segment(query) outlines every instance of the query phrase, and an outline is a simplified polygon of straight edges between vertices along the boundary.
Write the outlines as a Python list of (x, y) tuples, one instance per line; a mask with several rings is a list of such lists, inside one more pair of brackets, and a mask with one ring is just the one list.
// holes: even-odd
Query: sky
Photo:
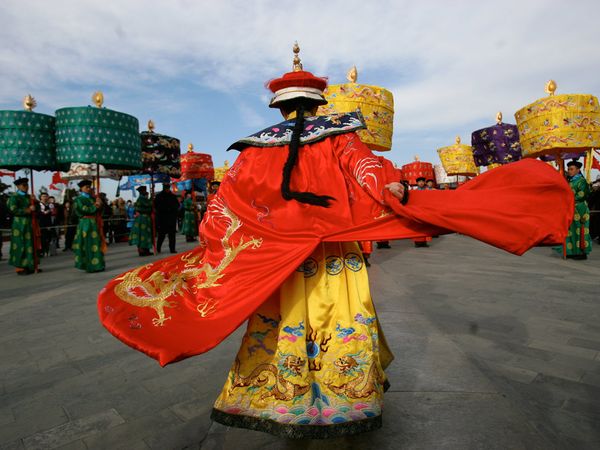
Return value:
[[(356, 64), (359, 83), (382, 86), (393, 92), (395, 104), (393, 149), (384, 155), (401, 166), (419, 155), (422, 160), (438, 164), (437, 148), (452, 144), (457, 135), (469, 143), (471, 131), (494, 124), (497, 111), (503, 111), (505, 123), (514, 123), (514, 111), (544, 96), (544, 83), (551, 78), (558, 82), (557, 93), (600, 93), (600, 1), (482, 1), (427, 0), (415, 1), (325, 1), (83, 0), (1, 0), (0, 5), (0, 109), (21, 109), (22, 98), (30, 92), (38, 102), (37, 112), (52, 114), (60, 107), (90, 105), (93, 92), (103, 90), (106, 107), (137, 116), (143, 131), (149, 118), (156, 123), (155, 131), (180, 138), (183, 152), (190, 141), (197, 151), (210, 153), (216, 166), (235, 160), (236, 154), (224, 151), (233, 141), (280, 121), (279, 111), (268, 108), (270, 94), (264, 83), (291, 70), (293, 41), (299, 41), (304, 69), (328, 78), (331, 84), (344, 83), (347, 70)], [(111, 198), (116, 191), (116, 182), (105, 182), (103, 188)], [(36, 174), (36, 184), (49, 184), (50, 174)]]

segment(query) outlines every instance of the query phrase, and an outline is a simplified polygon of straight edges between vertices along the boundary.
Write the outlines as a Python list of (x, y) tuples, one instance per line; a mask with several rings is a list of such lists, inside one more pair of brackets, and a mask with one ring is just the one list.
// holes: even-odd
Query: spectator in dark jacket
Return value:
[(155, 196), (155, 212), (157, 235), (157, 251), (160, 252), (166, 235), (168, 235), (170, 253), (176, 253), (175, 244), (175, 240), (178, 214), (179, 210), (179, 202), (175, 194), (171, 192), (169, 183), (164, 183), (162, 191)]

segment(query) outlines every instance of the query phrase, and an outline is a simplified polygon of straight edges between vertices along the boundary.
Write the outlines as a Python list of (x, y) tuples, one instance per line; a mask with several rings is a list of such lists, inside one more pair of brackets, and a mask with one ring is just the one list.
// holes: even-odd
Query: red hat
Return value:
[(274, 79), (267, 83), (267, 87), (274, 93), (274, 97), (270, 101), (269, 107), (279, 107), (281, 103), (297, 98), (306, 98), (314, 101), (315, 105), (323, 105), (328, 103), (323, 94), (327, 86), (327, 79), (314, 76), (312, 73), (303, 70), (298, 54), (300, 50), (296, 42), (293, 49), (295, 54), (294, 59), (293, 71), (285, 74), (280, 78)]

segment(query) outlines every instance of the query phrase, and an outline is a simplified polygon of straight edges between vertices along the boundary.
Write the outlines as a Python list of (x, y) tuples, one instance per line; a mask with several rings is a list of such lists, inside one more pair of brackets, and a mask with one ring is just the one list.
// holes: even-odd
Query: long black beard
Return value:
[(310, 192), (298, 192), (290, 190), (290, 181), (292, 172), (297, 163), (301, 135), (304, 129), (304, 106), (300, 105), (296, 111), (296, 118), (289, 148), (288, 157), (283, 168), (283, 178), (281, 186), (281, 191), (282, 195), (285, 200), (295, 200), (299, 202), (324, 207), (329, 207), (331, 201), (336, 199), (332, 196), (320, 195)]

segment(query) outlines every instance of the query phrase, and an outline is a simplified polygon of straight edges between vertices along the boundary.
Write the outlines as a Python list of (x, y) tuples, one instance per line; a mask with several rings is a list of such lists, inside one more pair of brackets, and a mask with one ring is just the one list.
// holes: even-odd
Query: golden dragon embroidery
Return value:
[[(201, 263), (207, 252), (198, 253), (194, 251), (183, 254), (180, 259), (185, 263), (183, 270), (171, 272), (156, 271), (144, 278), (139, 274), (142, 270), (151, 267), (148, 265), (137, 268), (116, 279), (120, 281), (114, 288), (115, 295), (121, 300), (138, 307), (153, 308), (158, 316), (151, 321), (156, 326), (162, 326), (172, 317), (166, 315), (165, 308), (171, 308), (177, 306), (172, 297), (183, 295), (183, 291), (192, 289), (194, 293), (206, 288), (220, 286), (219, 282), (224, 275), (227, 268), (236, 258), (238, 254), (248, 248), (256, 249), (262, 245), (262, 239), (251, 238), (246, 242), (242, 237), (237, 244), (233, 245), (231, 239), (234, 233), (242, 226), (242, 221), (218, 198), (211, 202), (208, 213), (212, 220), (219, 219), (226, 221), (227, 228), (221, 240), (221, 244), (224, 251), (223, 257), (216, 267), (207, 262)], [(205, 318), (213, 314), (216, 310), (219, 301), (212, 299), (203, 299), (197, 306), (197, 310), (201, 317)]]
[(338, 386), (331, 383), (326, 384), (330, 390), (339, 395), (343, 395), (353, 399), (365, 398), (378, 391), (384, 382), (384, 378), (374, 360), (370, 365), (369, 370), (366, 376), (363, 370), (359, 366), (358, 362), (351, 356), (343, 356), (334, 361), (334, 365), (340, 373), (345, 374), (354, 372), (359, 373), (355, 378)]
[[(230, 391), (236, 388), (254, 386), (264, 386), (268, 383), (270, 378), (275, 378), (272, 382), (273, 386), (267, 389), (261, 396), (261, 401), (271, 396), (280, 401), (290, 401), (297, 397), (304, 395), (310, 389), (309, 385), (300, 385), (293, 383), (285, 378), (274, 364), (263, 363), (254, 368), (250, 375), (244, 377), (240, 375), (240, 361), (236, 358)], [(283, 362), (283, 366), (289, 371), (296, 375), (301, 375), (301, 370), (305, 363), (304, 359), (298, 356), (288, 355)]]

